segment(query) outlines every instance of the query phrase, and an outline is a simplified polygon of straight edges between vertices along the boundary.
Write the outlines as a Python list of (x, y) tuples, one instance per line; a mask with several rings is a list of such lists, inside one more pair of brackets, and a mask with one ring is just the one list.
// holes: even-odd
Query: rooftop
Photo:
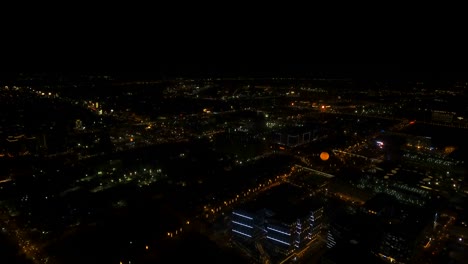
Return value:
[(298, 218), (305, 217), (308, 213), (321, 207), (320, 203), (310, 198), (307, 194), (306, 190), (288, 183), (284, 183), (269, 190), (243, 205), (243, 209), (250, 212), (257, 212), (263, 209), (267, 209), (273, 212), (272, 218), (281, 222), (290, 223)]

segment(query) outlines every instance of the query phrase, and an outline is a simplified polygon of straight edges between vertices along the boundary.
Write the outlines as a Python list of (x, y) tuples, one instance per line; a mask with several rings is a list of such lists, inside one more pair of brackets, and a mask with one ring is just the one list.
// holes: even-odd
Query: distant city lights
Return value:
[(377, 145), (379, 148), (383, 148), (384, 144), (382, 141), (376, 141)]

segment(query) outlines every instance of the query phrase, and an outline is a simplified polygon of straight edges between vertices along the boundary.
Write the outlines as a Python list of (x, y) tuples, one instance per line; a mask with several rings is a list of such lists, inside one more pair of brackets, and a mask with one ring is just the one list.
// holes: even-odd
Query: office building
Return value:
[(309, 198), (305, 189), (289, 184), (283, 184), (273, 188), (252, 201), (246, 203), (239, 209), (233, 210), (231, 217), (231, 228), (233, 237), (245, 242), (249, 242), (256, 243), (261, 242), (266, 250), (274, 255), (285, 256), (303, 249), (312, 242), (318, 239), (323, 228), (323, 208), (321, 204), (316, 201)]

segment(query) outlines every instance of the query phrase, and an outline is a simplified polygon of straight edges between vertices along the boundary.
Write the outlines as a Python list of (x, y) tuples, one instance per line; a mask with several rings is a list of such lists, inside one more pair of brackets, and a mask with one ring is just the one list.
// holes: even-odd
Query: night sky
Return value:
[(468, 77), (468, 69), (458, 68), (448, 66), (415, 64), (359, 64), (353, 63), (331, 64), (291, 63), (259, 63), (255, 62), (249, 63), (233, 63), (225, 62), (221, 63), (202, 64), (198, 63), (178, 63), (154, 65), (140, 71), (131, 71), (124, 70), (120, 72), (122, 76), (149, 77), (201, 77), (205, 78), (210, 77), (276, 77), (333, 78), (378, 79), (456, 79)]
[[(362, 64), (353, 63), (331, 64), (291, 63), (260, 63), (256, 62), (234, 63), (225, 62), (221, 63), (189, 63), (141, 64), (114, 68), (98, 67), (91, 67), (85, 72), (73, 70), (68, 68), (31, 71), (25, 74), (35, 72), (37, 76), (44, 72), (49, 76), (68, 76), (72, 78), (78, 75), (82, 76), (86, 74), (108, 74), (117, 79), (127, 80), (136, 79), (168, 79), (180, 77), (195, 78), (229, 78), (246, 77), (259, 78), (282, 77), (309, 78), (347, 78), (359, 80), (437, 81), (458, 80), (468, 78), (468, 68), (431, 64)], [(4, 81), (17, 79), (19, 72), (1, 72), (0, 76)]]

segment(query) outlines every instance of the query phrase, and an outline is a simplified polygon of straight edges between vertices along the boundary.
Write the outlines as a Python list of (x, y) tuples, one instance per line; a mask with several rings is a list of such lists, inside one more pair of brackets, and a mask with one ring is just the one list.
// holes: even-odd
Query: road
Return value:
[(31, 239), (29, 233), (25, 230), (19, 227), (16, 223), (15, 219), (12, 218), (4, 211), (0, 213), (0, 223), (2, 223), (2, 230), (11, 240), (17, 244), (22, 254), (23, 254), (34, 263), (41, 264), (50, 264), (55, 263), (42, 252), (41, 246)]

